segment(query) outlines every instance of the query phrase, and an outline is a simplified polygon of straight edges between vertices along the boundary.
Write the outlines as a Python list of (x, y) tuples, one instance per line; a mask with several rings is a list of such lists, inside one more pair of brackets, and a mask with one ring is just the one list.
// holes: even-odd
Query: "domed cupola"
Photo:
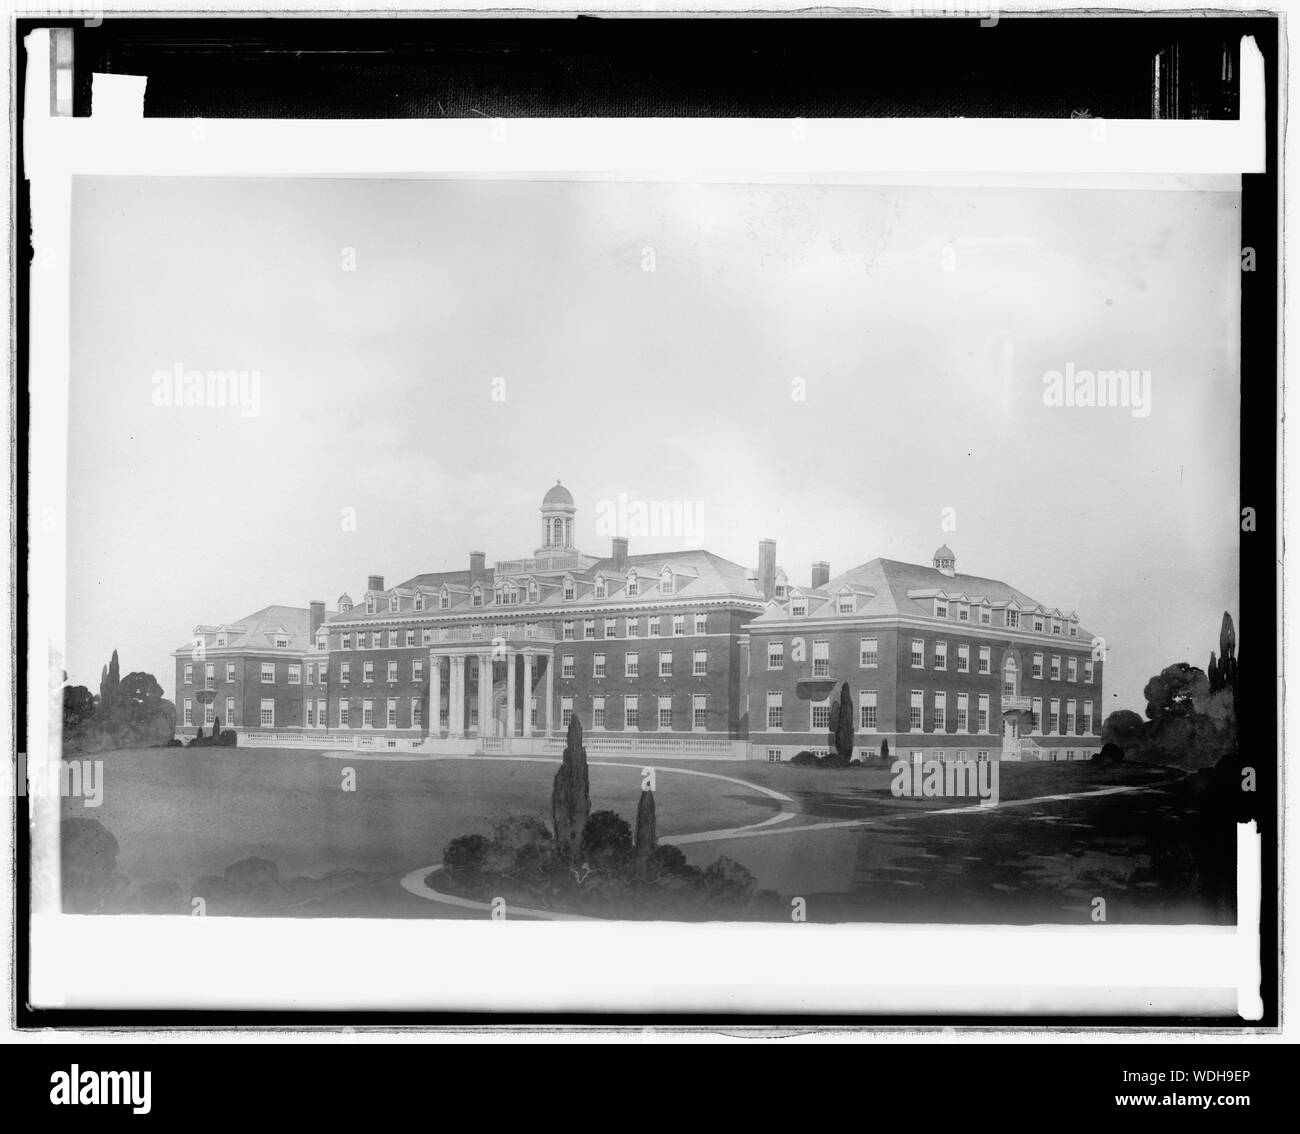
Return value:
[(572, 494), (558, 480), (546, 493), (541, 504), (542, 530), (541, 546), (537, 548), (536, 554), (541, 555), (564, 552), (572, 552), (574, 548), (574, 520), (576, 509)]
[(933, 558), (933, 567), (949, 577), (955, 575), (955, 553), (945, 544), (935, 551)]

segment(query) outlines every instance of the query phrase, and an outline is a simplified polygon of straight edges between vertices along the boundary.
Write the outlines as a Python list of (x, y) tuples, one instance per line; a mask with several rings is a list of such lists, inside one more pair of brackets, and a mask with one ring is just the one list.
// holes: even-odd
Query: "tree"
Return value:
[(653, 854), (657, 847), (657, 834), (655, 794), (653, 790), (643, 789), (639, 797), (636, 819), (635, 846), (635, 857), (638, 877), (645, 878)]
[(842, 686), (839, 696), (831, 701), (829, 723), (829, 745), (836, 757), (835, 763), (839, 766), (847, 766), (852, 758), (854, 742), (854, 708), (847, 680)]
[(584, 829), (590, 814), (589, 774), (585, 749), (582, 743), (582, 729), (576, 712), (570, 719), (562, 761), (553, 782), (552, 799), (552, 814), (556, 839), (568, 852), (572, 860), (576, 861), (581, 853)]
[(1103, 744), (1112, 743), (1122, 748), (1126, 747), (1140, 736), (1144, 727), (1143, 717), (1131, 710), (1121, 709), (1113, 712), (1108, 716), (1102, 726), (1101, 737)]
[(1184, 661), (1167, 667), (1151, 678), (1144, 689), (1144, 695), (1147, 701), (1146, 712), (1148, 719), (1155, 722), (1167, 717), (1179, 717), (1188, 715), (1195, 711), (1196, 702), (1205, 698), (1210, 692), (1209, 683), (1204, 672)]
[(89, 689), (83, 686), (68, 686), (63, 689), (63, 730), (65, 737), (93, 717), (96, 711), (96, 699)]
[(141, 672), (132, 672), (122, 679), (116, 688), (115, 697), (115, 707), (119, 708), (128, 719), (135, 719), (148, 714), (160, 707), (163, 701), (163, 690), (153, 674)]
[(633, 850), (633, 833), (627, 822), (611, 810), (602, 810), (591, 814), (584, 827), (581, 846), (584, 857), (598, 863), (607, 862), (614, 864), (627, 858)]

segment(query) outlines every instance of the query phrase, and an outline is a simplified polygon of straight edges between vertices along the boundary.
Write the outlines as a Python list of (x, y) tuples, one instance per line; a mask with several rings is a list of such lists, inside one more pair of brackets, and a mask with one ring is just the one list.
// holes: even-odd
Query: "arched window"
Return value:
[(1005, 695), (1014, 696), (1018, 694), (1018, 668), (1014, 655), (1009, 655), (1004, 664), (1004, 682), (1003, 691)]

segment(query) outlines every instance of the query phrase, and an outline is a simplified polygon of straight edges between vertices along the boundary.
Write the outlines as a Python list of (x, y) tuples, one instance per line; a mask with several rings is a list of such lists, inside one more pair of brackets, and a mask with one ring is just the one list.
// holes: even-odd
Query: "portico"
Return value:
[(461, 752), (482, 750), (490, 744), (494, 750), (526, 750), (534, 740), (551, 735), (554, 728), (554, 635), (550, 629), (528, 624), (476, 624), (438, 629), (429, 653), (430, 678), (428, 744), (431, 749)]

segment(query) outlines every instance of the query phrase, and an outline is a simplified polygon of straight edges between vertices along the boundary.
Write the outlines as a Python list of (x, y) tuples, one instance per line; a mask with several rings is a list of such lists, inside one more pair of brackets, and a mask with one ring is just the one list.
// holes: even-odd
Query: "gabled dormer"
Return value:
[(676, 593), (676, 582), (672, 568), (670, 564), (665, 564), (660, 568), (658, 583), (658, 590), (659, 594), (669, 596)]
[(570, 602), (575, 600), (577, 596), (576, 580), (572, 574), (566, 572), (561, 581), (561, 597), (563, 601)]
[(640, 578), (635, 568), (630, 568), (626, 577), (626, 592), (629, 597), (638, 597), (640, 594)]
[(273, 647), (279, 649), (287, 649), (290, 644), (290, 637), (289, 633), (285, 628), (281, 626), (272, 631), (270, 636)]
[(449, 609), (451, 604), (451, 592), (445, 583), (439, 590), (438, 595), (438, 609), (443, 610)]
[(606, 578), (603, 573), (597, 573), (593, 582), (593, 597), (597, 599), (604, 599), (608, 597), (608, 584)]
[(795, 587), (790, 590), (790, 614), (794, 617), (802, 617), (807, 615), (809, 610), (809, 599), (807, 593), (801, 588)]
[(476, 582), (470, 590), (471, 605), (475, 608), (483, 606), (484, 592), (482, 585)]
[(397, 592), (393, 591), (388, 597), (388, 611), (391, 613), (400, 611), (400, 598)]
[(776, 571), (774, 586), (774, 596), (778, 599), (783, 599), (787, 597), (789, 586), (788, 576), (782, 567)]

